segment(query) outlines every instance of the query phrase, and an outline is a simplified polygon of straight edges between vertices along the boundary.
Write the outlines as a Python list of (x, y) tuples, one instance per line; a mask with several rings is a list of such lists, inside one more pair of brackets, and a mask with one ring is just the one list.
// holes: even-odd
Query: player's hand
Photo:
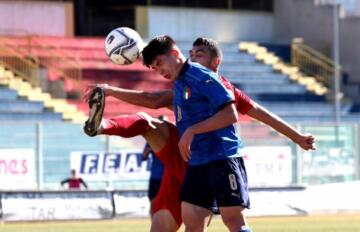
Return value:
[(180, 140), (178, 144), (181, 155), (184, 161), (188, 162), (190, 160), (191, 156), (191, 145), (194, 135), (193, 131), (191, 128), (187, 128), (189, 129), (186, 129)]
[(147, 147), (143, 153), (142, 160), (143, 161), (147, 160), (149, 156), (149, 155), (152, 151), (153, 150), (149, 147)]
[(302, 135), (295, 141), (294, 142), (296, 143), (302, 148), (305, 150), (316, 150), (315, 141), (315, 137), (314, 139), (313, 135)]
[(88, 101), (93, 90), (97, 87), (102, 88), (106, 96), (107, 94), (108, 96), (109, 88), (110, 90), (110, 85), (106, 84), (90, 84), (85, 88), (84, 92), (83, 97), (82, 96), (83, 101), (88, 102)]

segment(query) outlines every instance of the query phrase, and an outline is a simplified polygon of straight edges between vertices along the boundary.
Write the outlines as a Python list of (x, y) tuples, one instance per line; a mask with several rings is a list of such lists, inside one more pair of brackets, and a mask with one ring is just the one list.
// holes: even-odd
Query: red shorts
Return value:
[(164, 171), (159, 191), (157, 195), (153, 200), (151, 213), (153, 214), (162, 209), (169, 210), (176, 222), (179, 228), (182, 222), (181, 213), (180, 190), (184, 177), (187, 166), (187, 163), (183, 160), (181, 156), (178, 148), (179, 136), (177, 129), (173, 124), (169, 124), (169, 135), (168, 140), (163, 149), (159, 152), (155, 153), (156, 155), (164, 165)]
[(181, 183), (180, 183), (171, 175), (170, 175), (164, 170), (163, 176), (160, 188), (158, 193), (154, 199), (153, 200), (151, 212), (153, 214), (160, 210), (169, 210), (171, 214), (175, 220), (179, 228), (182, 222), (181, 212), (180, 191)]

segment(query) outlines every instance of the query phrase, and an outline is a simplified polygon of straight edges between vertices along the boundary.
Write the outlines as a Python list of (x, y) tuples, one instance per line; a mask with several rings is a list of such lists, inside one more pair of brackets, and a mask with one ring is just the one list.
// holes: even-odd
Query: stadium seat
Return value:
[(63, 99), (54, 99), (49, 94), (42, 91), (40, 87), (34, 87), (29, 83), (16, 76), (13, 72), (7, 69), (3, 66), (0, 66), (0, 116), (0, 120), (5, 120), (9, 121), (16, 120), (34, 121), (55, 120), (65, 120), (75, 122), (83, 122), (86, 118), (85, 114), (79, 112), (75, 106), (69, 104)]

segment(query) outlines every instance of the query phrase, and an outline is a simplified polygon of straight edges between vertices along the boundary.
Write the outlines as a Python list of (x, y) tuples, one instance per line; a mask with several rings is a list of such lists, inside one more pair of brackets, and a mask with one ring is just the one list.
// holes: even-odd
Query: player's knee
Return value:
[(194, 215), (191, 213), (185, 213), (183, 211), (182, 216), (183, 222), (185, 226), (186, 230), (186, 231), (191, 232), (204, 231), (206, 227), (205, 224), (206, 224), (205, 221), (200, 218), (196, 215)]
[(222, 216), (222, 219), (225, 225), (228, 227), (229, 231), (234, 231), (236, 232), (241, 230), (241, 228), (245, 226), (245, 223), (243, 218), (238, 216)]
[(175, 220), (172, 216), (170, 212), (166, 210), (160, 210), (153, 215), (152, 219), (151, 232), (173, 232), (177, 231), (178, 227)]

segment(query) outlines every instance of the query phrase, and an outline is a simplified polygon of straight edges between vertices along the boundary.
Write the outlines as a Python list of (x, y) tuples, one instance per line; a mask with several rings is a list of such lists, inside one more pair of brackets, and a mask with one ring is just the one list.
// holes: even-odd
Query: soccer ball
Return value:
[(107, 55), (113, 63), (123, 65), (131, 64), (138, 58), (142, 50), (143, 46), (143, 42), (139, 34), (134, 30), (130, 28), (124, 27), (120, 27), (111, 31), (107, 36), (105, 40), (105, 50)]

